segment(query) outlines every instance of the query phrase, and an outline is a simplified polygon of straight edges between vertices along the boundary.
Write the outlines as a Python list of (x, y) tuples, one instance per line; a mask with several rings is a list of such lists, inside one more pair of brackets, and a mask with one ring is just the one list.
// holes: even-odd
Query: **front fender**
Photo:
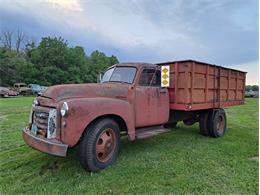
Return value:
[(106, 115), (116, 115), (122, 118), (126, 123), (130, 140), (133, 140), (135, 136), (135, 126), (134, 113), (133, 106), (128, 102), (123, 100), (103, 97), (99, 97), (97, 98), (82, 98), (72, 99), (67, 101), (69, 108), (68, 115), (61, 118), (61, 139), (63, 143), (67, 144), (71, 147), (75, 145), (78, 141), (86, 128), (92, 121), (101, 116)]

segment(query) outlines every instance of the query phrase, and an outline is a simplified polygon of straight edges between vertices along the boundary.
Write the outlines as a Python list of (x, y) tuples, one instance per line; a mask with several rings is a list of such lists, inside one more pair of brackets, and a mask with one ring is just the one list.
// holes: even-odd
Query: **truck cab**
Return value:
[[(101, 81), (102, 84), (109, 84), (116, 87), (114, 84), (120, 83), (124, 88), (127, 88), (127, 95), (118, 95), (114, 98), (125, 100), (132, 106), (134, 118), (134, 127), (137, 128), (156, 125), (163, 124), (167, 122), (169, 117), (169, 96), (167, 88), (161, 88), (161, 70), (159, 66), (151, 64), (119, 64), (112, 67), (105, 72)], [(131, 140), (135, 138), (134, 136), (131, 136)]]
[[(152, 64), (142, 63), (126, 63), (113, 65), (105, 72), (100, 83), (92, 84), (79, 84), (59, 85), (51, 87), (40, 96), (35, 99), (32, 106), (32, 110), (29, 123), (23, 132), (24, 139), (27, 144), (43, 152), (59, 156), (66, 156), (68, 146), (73, 148), (76, 144), (80, 144), (80, 161), (84, 168), (94, 171), (98, 171), (109, 165), (114, 159), (118, 152), (120, 135), (125, 133), (131, 141), (136, 140), (136, 129), (139, 128), (165, 124), (169, 118), (169, 96), (167, 88), (161, 88), (161, 73), (160, 66)], [(93, 156), (93, 151), (97, 154)]]
[[(168, 88), (162, 87), (161, 80), (167, 77), (162, 76), (161, 65), (150, 64), (146, 63), (122, 63), (111, 66), (104, 74), (100, 83), (84, 84), (74, 84), (58, 85), (50, 87), (43, 93), (34, 100), (29, 123), (23, 131), (23, 137), (26, 143), (32, 147), (43, 152), (59, 156), (67, 156), (67, 149), (79, 145), (79, 157), (81, 165), (86, 169), (92, 171), (97, 172), (105, 168), (114, 162), (118, 154), (120, 146), (120, 135), (127, 135), (129, 140), (132, 141), (138, 138), (143, 138), (170, 130), (163, 128), (166, 124), (171, 127), (175, 126), (177, 121), (183, 120), (189, 126), (199, 121), (203, 130), (208, 128), (207, 124), (209, 120), (217, 130), (221, 129), (222, 134), (216, 134), (221, 137), (226, 127), (225, 124), (226, 119), (225, 115), (220, 113), (220, 117), (224, 125), (217, 127), (220, 123), (213, 124), (211, 119), (213, 118), (215, 111), (210, 110), (194, 110), (184, 111), (171, 109), (170, 97), (177, 98), (169, 94)], [(185, 109), (191, 107), (185, 105)]]

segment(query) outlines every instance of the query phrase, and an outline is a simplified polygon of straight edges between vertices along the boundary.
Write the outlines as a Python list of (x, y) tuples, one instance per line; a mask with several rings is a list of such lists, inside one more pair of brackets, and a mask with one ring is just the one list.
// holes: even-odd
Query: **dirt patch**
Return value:
[(0, 118), (0, 120), (4, 120), (8, 117), (6, 115), (2, 115), (1, 113)]
[(256, 157), (251, 157), (250, 160), (255, 161), (259, 161), (259, 156), (254, 156)]

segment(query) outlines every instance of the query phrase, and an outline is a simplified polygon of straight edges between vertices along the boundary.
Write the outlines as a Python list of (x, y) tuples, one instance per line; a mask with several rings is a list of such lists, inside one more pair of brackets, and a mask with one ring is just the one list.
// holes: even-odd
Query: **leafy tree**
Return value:
[(100, 52), (96, 50), (97, 51), (92, 52), (89, 58), (87, 58), (87, 63), (85, 69), (86, 74), (85, 75), (84, 81), (87, 82), (96, 82), (100, 73), (105, 71), (108, 67), (114, 64), (118, 63), (118, 61), (116, 57), (112, 55), (111, 57), (107, 57), (103, 52)]
[(253, 85), (252, 88), (253, 91), (259, 91), (259, 86), (257, 85)]
[(252, 86), (250, 85), (246, 85), (246, 86), (245, 90), (248, 91), (252, 90)]
[(252, 91), (250, 90), (255, 91), (259, 91), (259, 86), (257, 85), (247, 85), (245, 90), (248, 91)]
[[(53, 38), (48, 37), (43, 39), (39, 46), (40, 51), (40, 56), (46, 56), (45, 52), (48, 52), (48, 56), (51, 57), (54, 55), (56, 57), (51, 61), (49, 60), (44, 63), (53, 65), (60, 70), (58, 74), (65, 79), (58, 79), (54, 76), (53, 78), (47, 79), (53, 84), (65, 83), (69, 83), (96, 82), (99, 74), (102, 70), (103, 71), (108, 67), (115, 63), (119, 63), (115, 56), (107, 57), (104, 53), (97, 51), (92, 52), (88, 58), (86, 55), (83, 48), (78, 46), (74, 48), (68, 48), (67, 43), (62, 39)], [(51, 52), (46, 51), (46, 45), (48, 45), (48, 48)], [(48, 72), (51, 78), (51, 74), (56, 72)], [(42, 45), (44, 46), (44, 50), (41, 49)]]
[(20, 53), (16, 53), (15, 51), (3, 48), (0, 48), (0, 63), (1, 81), (1, 85), (13, 85), (13, 83), (20, 82), (25, 82), (30, 83), (36, 81), (35, 78), (37, 70), (35, 69), (34, 65), (26, 60), (24, 54)]
[(67, 41), (66, 41), (60, 37), (43, 37), (38, 45), (33, 41), (27, 43), (23, 52), (4, 46), (0, 47), (0, 63), (1, 85), (11, 85), (16, 82), (37, 83), (43, 85), (50, 85), (70, 83), (81, 83), (96, 82), (100, 72), (102, 72), (110, 66), (119, 62), (115, 56), (107, 57), (104, 53), (97, 51), (92, 52), (90, 56), (87, 56), (83, 48), (79, 46), (73, 47), (69, 47)]

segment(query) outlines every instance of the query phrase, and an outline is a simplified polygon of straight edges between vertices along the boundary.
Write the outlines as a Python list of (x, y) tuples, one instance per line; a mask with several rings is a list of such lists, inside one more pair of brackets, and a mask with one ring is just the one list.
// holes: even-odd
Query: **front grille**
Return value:
[(38, 129), (44, 130), (47, 131), (48, 125), (48, 121), (49, 113), (44, 112), (40, 112), (36, 111), (34, 114), (34, 122)]
[(49, 110), (42, 111), (36, 110), (35, 112), (34, 110), (33, 123), (37, 128), (37, 134), (39, 134), (44, 137), (46, 138), (47, 134), (48, 125), (49, 111)]
[(34, 107), (33, 112), (33, 122), (31, 131), (36, 135), (47, 138), (55, 138), (56, 136), (56, 109), (54, 109), (43, 107)]

